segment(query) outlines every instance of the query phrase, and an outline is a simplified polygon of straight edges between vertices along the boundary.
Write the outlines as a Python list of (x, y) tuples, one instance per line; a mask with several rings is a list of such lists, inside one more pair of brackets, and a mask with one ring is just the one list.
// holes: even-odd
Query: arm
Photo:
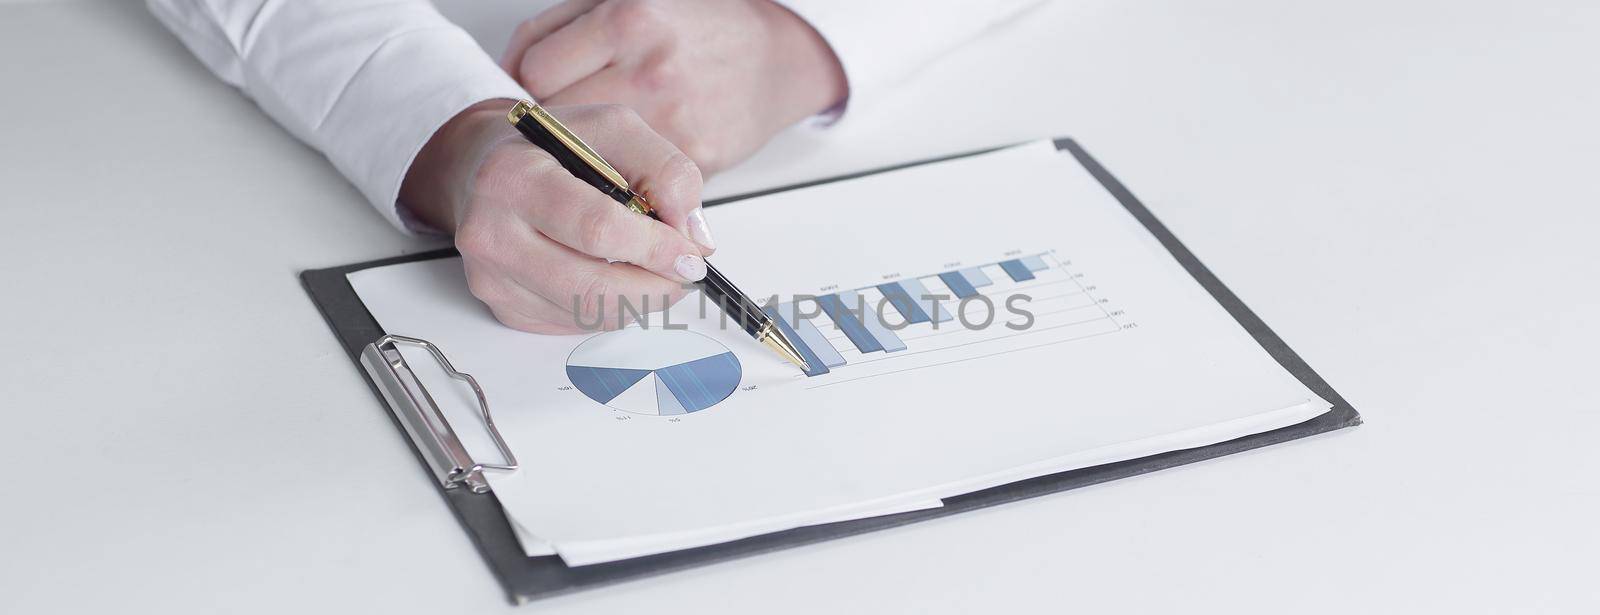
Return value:
[(710, 239), (699, 213), (700, 175), (687, 158), (626, 109), (596, 106), (550, 109), (586, 138), (656, 205), (666, 224), (633, 214), (564, 171), (555, 160), (520, 138), (505, 119), (512, 100), (527, 95), (464, 33), (422, 0), (149, 0), (154, 13), (218, 76), (239, 88), (293, 134), (319, 150), (393, 223), (405, 230), (409, 211), (435, 229), (453, 233), (464, 262), (469, 288), (503, 323), (529, 332), (562, 333), (580, 330), (580, 323), (601, 322), (612, 329), (626, 323), (617, 316), (622, 302), (665, 309), (662, 299), (683, 296), (682, 283), (703, 278)]
[(239, 88), (287, 130), (321, 152), (396, 226), (409, 231), (397, 202), (402, 180), (414, 157), (444, 123), (473, 104), (489, 99), (525, 97), (522, 88), (496, 69), (469, 35), (439, 15), (429, 2), (417, 0), (147, 0), (154, 14), (220, 78)]

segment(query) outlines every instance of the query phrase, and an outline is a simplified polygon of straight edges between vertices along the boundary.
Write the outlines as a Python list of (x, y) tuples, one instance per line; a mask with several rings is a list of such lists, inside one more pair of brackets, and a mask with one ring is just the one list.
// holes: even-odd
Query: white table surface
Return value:
[[(1059, 0), (950, 55), (888, 98), (828, 133), (789, 134), (712, 186), (722, 194), (1026, 138), (1074, 134), (1367, 418), (1355, 429), (1106, 485), (536, 603), (527, 612), (1207, 611), (1282, 612), (1596, 612), (1596, 554), (1600, 549), (1600, 403), (1593, 389), (1600, 357), (1600, 154), (1599, 3), (1582, 2)], [(0, 612), (482, 613), (509, 609), (492, 577), (299, 285), (296, 272), (428, 248), (391, 230), (323, 160), (202, 69), (135, 1), (121, 0), (0, 6), (0, 192), (6, 231), (0, 246), (0, 373), (7, 426), (0, 433), (0, 464), (9, 476), (0, 507)], [(496, 46), (510, 23), (482, 16), (467, 20)]]

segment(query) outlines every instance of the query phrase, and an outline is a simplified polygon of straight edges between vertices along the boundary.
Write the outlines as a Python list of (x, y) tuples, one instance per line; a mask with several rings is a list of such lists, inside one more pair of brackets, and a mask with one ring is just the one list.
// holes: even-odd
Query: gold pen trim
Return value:
[[(511, 124), (517, 124), (525, 116), (532, 118), (547, 130), (566, 147), (615, 186), (632, 191), (627, 181), (593, 149), (540, 106), (528, 100), (519, 100), (507, 115)], [(631, 210), (640, 211), (630, 201), (628, 205)], [(647, 205), (641, 213), (649, 213), (650, 209)]]
[(628, 202), (623, 205), (636, 213), (648, 216), (654, 215), (653, 208), (641, 195), (635, 194)]
[(803, 372), (810, 372), (812, 366), (803, 358), (795, 344), (784, 335), (772, 322), (768, 322), (760, 328), (755, 337), (761, 343), (767, 346), (781, 356), (801, 368)]

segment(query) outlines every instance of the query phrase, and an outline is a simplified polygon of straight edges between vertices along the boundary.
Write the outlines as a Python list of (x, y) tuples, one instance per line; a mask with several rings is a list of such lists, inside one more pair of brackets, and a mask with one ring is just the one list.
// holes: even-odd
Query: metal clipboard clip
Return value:
[[(473, 376), (456, 370), (435, 344), (425, 340), (394, 335), (386, 335), (362, 349), (361, 363), (380, 391), (391, 411), (399, 420), (443, 488), (453, 489), (464, 484), (474, 493), (486, 493), (491, 489), (484, 475), (485, 470), (515, 471), (519, 464), (494, 424), (484, 392)], [(504, 464), (479, 463), (473, 460), (436, 401), (413, 371), (398, 348), (398, 343), (424, 348), (451, 378), (466, 382), (473, 391), (488, 433), (504, 458)]]

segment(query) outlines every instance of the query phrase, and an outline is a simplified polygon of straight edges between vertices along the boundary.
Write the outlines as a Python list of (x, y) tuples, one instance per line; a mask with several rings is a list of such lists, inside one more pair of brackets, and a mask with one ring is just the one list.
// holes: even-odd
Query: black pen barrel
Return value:
[(726, 313), (737, 321), (748, 334), (755, 336), (768, 320), (766, 314), (714, 267), (708, 263), (706, 277), (697, 283), (704, 293)]

